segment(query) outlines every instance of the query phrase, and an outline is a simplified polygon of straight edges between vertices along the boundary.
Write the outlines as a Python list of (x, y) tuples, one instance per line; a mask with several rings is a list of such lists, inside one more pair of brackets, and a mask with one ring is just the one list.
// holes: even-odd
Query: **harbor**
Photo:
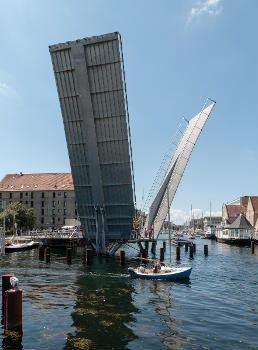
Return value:
[[(23, 336), (17, 340), (5, 336), (3, 328), (1, 334), (2, 348), (29, 349), (120, 349), (189, 349), (214, 350), (224, 348), (235, 350), (256, 349), (258, 340), (257, 331), (257, 291), (258, 279), (257, 274), (258, 250), (256, 245), (253, 255), (248, 247), (241, 247), (218, 243), (214, 240), (205, 240), (209, 247), (209, 255), (204, 255), (203, 248), (204, 242), (199, 238), (195, 238), (196, 252), (192, 260), (182, 246), (180, 260), (176, 260), (176, 247), (172, 245), (172, 264), (178, 267), (190, 265), (193, 269), (190, 279), (178, 281), (154, 281), (131, 278), (128, 273), (128, 267), (136, 266), (134, 246), (125, 248), (126, 262), (122, 267), (119, 261), (119, 252), (113, 257), (94, 257), (91, 264), (85, 264), (83, 247), (74, 248), (72, 255), (72, 264), (67, 264), (66, 250), (51, 250), (51, 262), (39, 261), (37, 249), (7, 254), (0, 260), (1, 274), (12, 273), (19, 278), (20, 287), (23, 291)], [(163, 246), (163, 242), (167, 240), (167, 235), (160, 235), (157, 245), (158, 252)], [(169, 249), (166, 243), (165, 261), (169, 260)]]
[(145, 0), (135, 3), (115, 0), (38, 2), (14, 0), (9, 4), (3, 2), (0, 13), (3, 36), (0, 60), (1, 152), (0, 185), (0, 282), (2, 313), (0, 332), (0, 350), (257, 350), (258, 340), (258, 265), (257, 120), (257, 3), (250, 1), (248, 7), (239, 0), (237, 5), (221, 0), (206, 0), (149, 2)]

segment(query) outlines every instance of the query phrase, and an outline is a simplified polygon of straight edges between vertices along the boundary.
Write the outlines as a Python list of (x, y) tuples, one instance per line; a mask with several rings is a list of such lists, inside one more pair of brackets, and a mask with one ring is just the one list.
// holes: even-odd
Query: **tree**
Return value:
[(15, 221), (16, 224), (17, 222), (18, 227), (22, 229), (28, 229), (28, 228), (32, 229), (36, 221), (36, 217), (32, 208), (27, 209), (24, 205), (18, 202), (13, 202), (7, 206), (5, 210), (0, 213), (1, 225), (3, 225), (3, 218), (5, 215), (5, 219), (6, 229), (12, 230)]

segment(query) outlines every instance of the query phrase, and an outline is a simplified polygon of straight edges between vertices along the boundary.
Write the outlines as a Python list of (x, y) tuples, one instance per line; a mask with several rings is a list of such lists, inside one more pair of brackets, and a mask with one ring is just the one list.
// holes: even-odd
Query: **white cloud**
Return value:
[(187, 22), (189, 23), (195, 18), (202, 15), (207, 14), (213, 16), (215, 16), (221, 13), (222, 9), (222, 5), (221, 7), (220, 4), (222, 0), (207, 0), (203, 2), (203, 1), (198, 2), (197, 6), (192, 8), (191, 9)]
[[(171, 221), (176, 224), (180, 225), (185, 223), (191, 220), (191, 211), (187, 212), (184, 211), (179, 209), (171, 209), (170, 214)], [(197, 219), (207, 216), (210, 216), (210, 211), (205, 211), (205, 212), (201, 209), (197, 208), (193, 208), (192, 211), (192, 218)], [(211, 216), (220, 216), (222, 215), (221, 211), (211, 211)]]
[(18, 96), (16, 90), (9, 86), (5, 83), (0, 81), (0, 95), (4, 96), (5, 97), (16, 97)]

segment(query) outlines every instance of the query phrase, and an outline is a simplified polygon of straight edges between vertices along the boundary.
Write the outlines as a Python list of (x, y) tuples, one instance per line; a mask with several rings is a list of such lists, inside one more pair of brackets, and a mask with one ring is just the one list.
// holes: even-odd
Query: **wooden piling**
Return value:
[(190, 247), (189, 255), (191, 259), (193, 258), (194, 248), (194, 247), (192, 244)]
[(121, 266), (125, 265), (125, 251), (124, 250), (120, 250), (120, 265), (123, 265)]
[(5, 292), (13, 287), (11, 285), (10, 282), (10, 278), (15, 276), (13, 275), (15, 274), (6, 274), (2, 275), (2, 312), (4, 312), (5, 304)]
[(67, 252), (66, 250), (67, 254), (67, 264), (71, 264), (72, 262), (72, 248), (67, 248)]
[(204, 245), (204, 255), (208, 255), (208, 245)]
[(151, 253), (154, 254), (156, 253), (156, 242), (152, 242), (151, 249)]
[(176, 248), (176, 259), (179, 260), (180, 260), (180, 245), (177, 245)]
[(10, 289), (5, 292), (5, 312), (4, 325), (6, 330), (15, 330), (20, 331), (22, 328), (22, 290), (18, 290)]
[(251, 241), (251, 253), (254, 254), (254, 241)]
[(93, 253), (92, 249), (86, 249), (86, 264), (90, 264), (92, 261)]
[(193, 251), (195, 254), (196, 250), (196, 245), (197, 244), (193, 243)]
[(188, 243), (185, 243), (185, 252), (188, 252)]
[(166, 243), (167, 242), (163, 241), (163, 247), (164, 253), (166, 250)]
[(38, 249), (38, 254), (39, 260), (44, 260), (44, 253), (45, 247), (43, 246), (39, 246)]
[(142, 251), (142, 258), (147, 259), (147, 252), (144, 248)]
[(162, 246), (160, 249), (160, 261), (164, 261), (164, 249)]
[(46, 263), (50, 263), (50, 247), (46, 247), (45, 250), (45, 261)]

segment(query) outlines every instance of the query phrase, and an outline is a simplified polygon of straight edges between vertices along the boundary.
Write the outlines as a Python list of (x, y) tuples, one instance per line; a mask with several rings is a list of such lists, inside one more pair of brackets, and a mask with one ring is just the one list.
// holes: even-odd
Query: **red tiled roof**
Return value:
[(0, 191), (45, 191), (51, 190), (54, 191), (62, 190), (63, 191), (74, 190), (73, 180), (71, 173), (37, 173), (33, 174), (7, 174), (0, 183)]
[(246, 210), (246, 207), (242, 205), (226, 205), (226, 208), (228, 215), (229, 218), (235, 217), (242, 213), (243, 214), (245, 214)]
[(254, 210), (254, 212), (258, 212), (258, 197), (252, 196), (254, 197), (250, 197), (251, 202)]

